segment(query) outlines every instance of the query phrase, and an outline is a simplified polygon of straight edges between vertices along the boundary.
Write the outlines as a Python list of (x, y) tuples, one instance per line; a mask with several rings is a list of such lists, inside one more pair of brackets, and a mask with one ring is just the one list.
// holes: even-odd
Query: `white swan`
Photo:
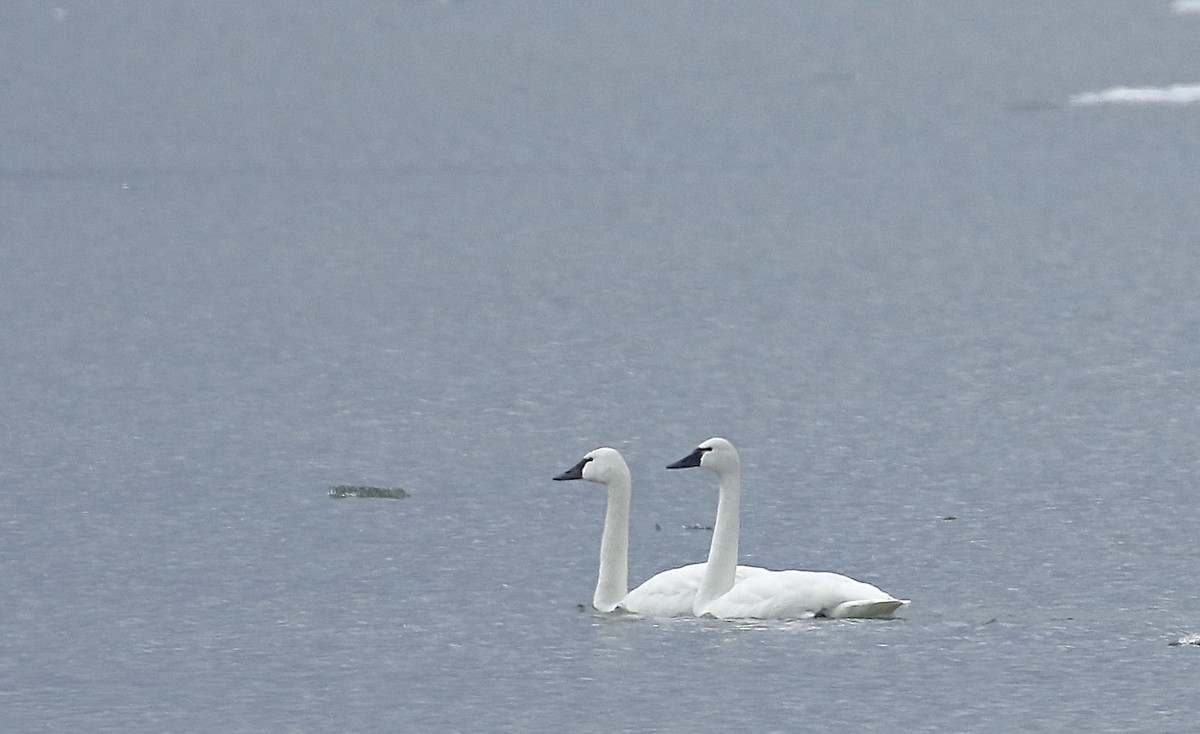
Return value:
[[(633, 590), (627, 591), (628, 542), (631, 495), (631, 475), (625, 460), (615, 448), (601, 447), (590, 452), (575, 466), (556, 476), (555, 480), (586, 480), (603, 484), (607, 487), (607, 508), (601, 544), (599, 575), (593, 599), (594, 608), (602, 612), (621, 610), (647, 616), (682, 616), (692, 614), (694, 599), (705, 575), (705, 563), (697, 563), (660, 572)], [(767, 573), (766, 569), (741, 566), (732, 573), (739, 580), (760, 573)]]
[(693, 612), (697, 617), (774, 619), (828, 617), (889, 618), (909, 601), (895, 598), (874, 586), (836, 573), (792, 570), (765, 572), (738, 579), (733, 572), (737, 562), (740, 515), (740, 459), (734, 446), (724, 438), (714, 437), (702, 443), (688, 456), (668, 466), (672, 469), (701, 466), (718, 474), (719, 492), (717, 517), (705, 575), (693, 602)]

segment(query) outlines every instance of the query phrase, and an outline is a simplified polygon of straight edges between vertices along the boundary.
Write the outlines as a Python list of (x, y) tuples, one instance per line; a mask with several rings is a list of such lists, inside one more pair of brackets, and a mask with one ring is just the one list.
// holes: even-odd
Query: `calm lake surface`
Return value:
[[(840, 3), (263, 2), (186, 4), (11, 1), (0, 10), (0, 490), (0, 728), (7, 732), (1194, 731), (1200, 707), (1197, 491), (1200, 473), (1200, 104), (1155, 101), (1072, 104), (1074, 95), (1200, 83), (1200, 15), (1168, 2)], [(734, 440), (744, 459), (742, 562), (841, 571), (913, 601), (898, 620), (758, 622), (604, 617), (590, 610), (605, 496), (599, 485), (549, 481), (598, 444), (619, 447), (635, 473), (630, 580), (705, 557), (717, 495), (712, 475), (664, 469), (713, 434)], [(403, 487), (408, 499), (330, 498), (331, 486)]]

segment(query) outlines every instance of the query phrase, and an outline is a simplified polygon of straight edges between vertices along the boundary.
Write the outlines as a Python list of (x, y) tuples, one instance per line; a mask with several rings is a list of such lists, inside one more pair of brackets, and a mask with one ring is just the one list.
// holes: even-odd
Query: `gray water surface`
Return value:
[[(673, 3), (421, 2), (148, 4), (7, 2), (0, 12), (0, 446), (0, 727), (5, 731), (1193, 731), (1200, 646), (1170, 644), (1200, 631), (1195, 495), (1200, 467), (1200, 104), (1069, 104), (1080, 92), (1200, 83), (1200, 16), (1176, 14), (1166, 2), (1087, 3)], [(712, 434), (733, 439), (744, 458), (743, 563), (843, 571), (914, 601), (896, 621), (735, 622), (609, 618), (589, 610), (605, 498), (599, 485), (549, 481), (599, 444), (619, 447), (635, 474), (630, 580), (705, 557), (717, 493), (711, 475), (663, 468)], [(404, 488), (407, 499), (330, 498), (336, 485)]]

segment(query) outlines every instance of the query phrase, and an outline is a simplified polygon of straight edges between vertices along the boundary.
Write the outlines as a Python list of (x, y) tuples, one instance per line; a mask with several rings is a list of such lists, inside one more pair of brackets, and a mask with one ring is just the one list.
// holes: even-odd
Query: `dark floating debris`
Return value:
[(696, 530), (713, 531), (713, 526), (700, 524), (701, 523), (693, 523), (688, 525), (684, 525), (683, 528), (686, 530)]
[(329, 491), (329, 497), (336, 499), (340, 499), (349, 497), (368, 498), (403, 499), (410, 496), (408, 492), (399, 488), (383, 488), (366, 486), (346, 485), (333, 486)]

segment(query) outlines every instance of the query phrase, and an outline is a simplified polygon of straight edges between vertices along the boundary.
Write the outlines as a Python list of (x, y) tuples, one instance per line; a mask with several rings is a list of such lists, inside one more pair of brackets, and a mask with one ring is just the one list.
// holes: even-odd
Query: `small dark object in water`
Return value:
[(1187, 645), (1196, 646), (1200, 646), (1200, 634), (1189, 634), (1191, 635), (1186, 635), (1168, 643), (1171, 646), (1183, 646)]
[(712, 531), (714, 527), (696, 523), (691, 524), (682, 526), (686, 530), (701, 530)]
[(950, 516), (943, 516), (941, 519), (945, 521), (952, 521), (957, 520), (957, 517), (952, 515), (948, 515)]
[(364, 486), (339, 485), (330, 489), (329, 494), (330, 498), (340, 499), (349, 497), (368, 498), (403, 499), (411, 496), (405, 490), (398, 488), (384, 488)]

